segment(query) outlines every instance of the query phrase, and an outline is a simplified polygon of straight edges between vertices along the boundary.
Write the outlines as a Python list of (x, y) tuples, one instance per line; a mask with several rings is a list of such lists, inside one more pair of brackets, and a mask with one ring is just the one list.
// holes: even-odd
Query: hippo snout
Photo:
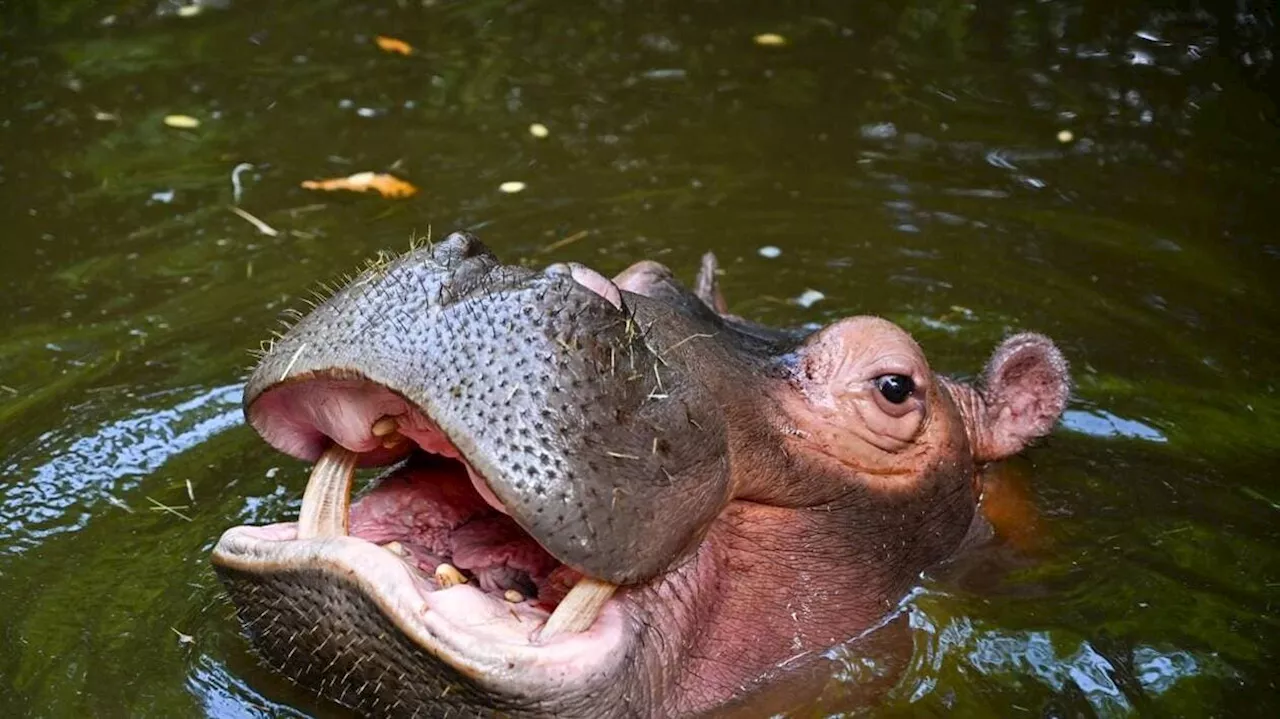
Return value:
[[(544, 273), (501, 265), (478, 239), (458, 232), (446, 240), (369, 271), (301, 321), (279, 341), (250, 378), (245, 395), (248, 421), (273, 447), (312, 462), (334, 441), (359, 454), (364, 465), (392, 465), (415, 451), (412, 443), (386, 448), (371, 444), (372, 427), (380, 417), (413, 415), (451, 446), (501, 508), (553, 555), (574, 569), (621, 585), (650, 578), (684, 556), (726, 500), (725, 430), (706, 388), (694, 373), (661, 357), (662, 346), (651, 343), (611, 282), (585, 267), (554, 266)], [(661, 515), (664, 532), (651, 532)]]

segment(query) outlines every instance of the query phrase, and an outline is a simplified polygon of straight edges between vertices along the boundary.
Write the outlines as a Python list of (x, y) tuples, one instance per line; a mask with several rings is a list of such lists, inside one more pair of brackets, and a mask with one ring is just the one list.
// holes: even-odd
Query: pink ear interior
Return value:
[(981, 460), (999, 459), (1019, 452), (1031, 441), (1050, 432), (1064, 411), (1070, 391), (1069, 367), (1067, 361), (1052, 341), (1042, 335), (1027, 333), (1014, 336), (1002, 343), (989, 362), (984, 375), (982, 395), (986, 405), (986, 420), (980, 429), (983, 439), (979, 452)]

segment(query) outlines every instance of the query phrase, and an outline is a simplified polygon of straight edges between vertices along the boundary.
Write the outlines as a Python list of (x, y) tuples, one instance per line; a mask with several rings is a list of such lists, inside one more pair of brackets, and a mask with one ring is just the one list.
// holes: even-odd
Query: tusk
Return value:
[(507, 602), (514, 603), (520, 603), (525, 601), (525, 597), (519, 591), (512, 589), (507, 589), (504, 593), (504, 598)]
[(546, 642), (564, 633), (578, 633), (590, 628), (606, 603), (618, 587), (605, 581), (583, 576), (559, 604), (540, 632), (539, 641)]
[(312, 470), (304, 495), (298, 522), (297, 539), (304, 539), (347, 535), (352, 481), (354, 477), (357, 455), (338, 444), (333, 444), (320, 458)]

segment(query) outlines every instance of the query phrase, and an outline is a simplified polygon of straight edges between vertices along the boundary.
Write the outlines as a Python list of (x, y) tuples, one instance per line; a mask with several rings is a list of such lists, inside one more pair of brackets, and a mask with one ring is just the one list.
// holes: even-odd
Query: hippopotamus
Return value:
[[(718, 287), (715, 258), (708, 254), (691, 290), (655, 261), (640, 261), (612, 279), (578, 263), (555, 263), (540, 271), (501, 263), (475, 236), (459, 233), (372, 266), (300, 319), (265, 351), (243, 390), (246, 421), (274, 449), (314, 465), (296, 522), (229, 528), (211, 556), (254, 649), (270, 667), (323, 696), (370, 716), (659, 717), (704, 715), (733, 701), (747, 685), (795, 658), (837, 646), (882, 621), (928, 569), (953, 557), (979, 521), (983, 465), (1017, 453), (1053, 429), (1068, 399), (1068, 364), (1052, 341), (1034, 332), (1008, 336), (973, 383), (936, 375), (909, 332), (882, 318), (855, 315), (818, 329), (774, 329), (731, 314)], [(362, 467), (375, 475), (353, 503), (354, 478)]]

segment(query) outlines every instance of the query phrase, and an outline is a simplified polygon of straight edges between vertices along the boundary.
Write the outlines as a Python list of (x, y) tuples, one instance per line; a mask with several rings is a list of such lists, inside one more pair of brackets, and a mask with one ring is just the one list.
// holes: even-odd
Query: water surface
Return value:
[[(915, 649), (904, 672), (869, 714), (982, 716), (1275, 715), (1280, 587), (1277, 356), (1280, 352), (1280, 248), (1274, 218), (1280, 162), (1269, 17), (1249, 3), (1128, 3), (1122, 11), (1100, 2), (631, 3), (613, 2), (210, 2), (194, 14), (168, 2), (7, 2), (0, 11), (0, 297), (0, 714), (7, 716), (344, 716), (256, 667), (209, 567), (208, 550), (227, 526), (292, 517), (308, 469), (271, 451), (242, 423), (238, 401), (251, 350), (314, 291), (379, 252), (405, 250), (411, 239), (470, 227), (509, 262), (583, 261), (609, 274), (648, 256), (691, 279), (700, 253), (714, 249), (726, 267), (722, 288), (736, 312), (770, 323), (822, 323), (855, 313), (883, 314), (911, 329), (941, 372), (974, 374), (1000, 337), (1022, 328), (1051, 334), (1070, 357), (1078, 386), (1060, 433), (997, 471), (1035, 504), (1035, 525), (964, 564), (926, 576), (901, 609)], [(854, 651), (834, 650), (831, 675), (792, 714), (810, 717), (857, 710), (857, 686), (881, 670)], [(314, 193), (298, 183), (367, 170), (393, 171), (421, 189), (407, 200)], [(242, 162), (240, 206), (277, 231), (269, 237), (233, 212), (232, 169)], [(379, 51), (374, 36), (396, 36), (416, 48), (409, 57)], [(174, 113), (200, 121), (194, 130), (164, 124)], [(757, 45), (759, 33), (781, 34), (784, 46)]]

